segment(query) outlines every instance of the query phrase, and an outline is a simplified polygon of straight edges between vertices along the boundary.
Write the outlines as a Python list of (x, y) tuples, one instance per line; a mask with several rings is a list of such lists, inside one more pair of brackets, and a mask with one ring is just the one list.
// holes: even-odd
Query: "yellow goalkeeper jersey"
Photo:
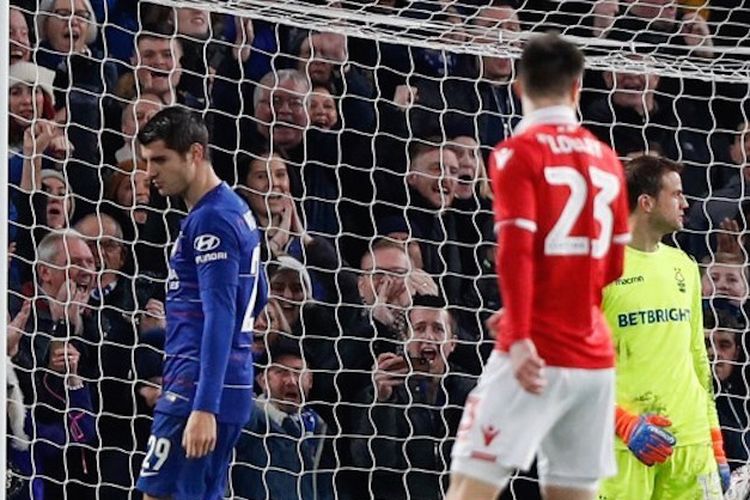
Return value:
[[(627, 246), (623, 276), (604, 289), (603, 311), (611, 327), (616, 351), (616, 399), (619, 406), (634, 414), (655, 413), (665, 416), (673, 422), (669, 430), (677, 439), (677, 446), (711, 442), (710, 428), (719, 426), (713, 398), (711, 371), (705, 347), (702, 320), (700, 275), (697, 264), (681, 250), (660, 244), (656, 252), (642, 252)], [(617, 446), (624, 449), (624, 445), (618, 438)]]

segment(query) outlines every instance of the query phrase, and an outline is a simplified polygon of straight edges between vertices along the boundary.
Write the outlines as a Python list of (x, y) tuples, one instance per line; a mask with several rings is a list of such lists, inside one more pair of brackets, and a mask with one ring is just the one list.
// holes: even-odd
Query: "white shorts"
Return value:
[(539, 477), (542, 484), (575, 487), (579, 485), (595, 489), (598, 479), (616, 474), (614, 454), (614, 416), (615, 402), (614, 369), (595, 370), (552, 367), (545, 367), (543, 371), (547, 384), (541, 395), (534, 395), (524, 390), (514, 376), (509, 357), (505, 353), (493, 352), (476, 387), (468, 397), (452, 454), (452, 471), (503, 488), (516, 467), (528, 471), (537, 455)]

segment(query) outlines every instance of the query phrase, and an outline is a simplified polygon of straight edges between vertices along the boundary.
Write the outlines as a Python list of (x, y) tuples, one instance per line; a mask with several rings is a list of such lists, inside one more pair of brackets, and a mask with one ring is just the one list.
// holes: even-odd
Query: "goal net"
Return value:
[[(731, 2), (570, 0), (451, 0), (233, 1), (11, 0), (9, 91), (9, 270), (7, 498), (139, 499), (135, 484), (144, 459), (158, 469), (167, 455), (163, 445), (149, 437), (155, 402), (161, 395), (168, 260), (188, 208), (179, 199), (160, 195), (138, 155), (137, 132), (163, 107), (174, 104), (196, 110), (209, 125), (211, 161), (218, 175), (246, 200), (262, 231), (263, 267), (270, 285), (270, 304), (256, 321), (253, 348), (257, 376), (255, 410), (235, 449), (225, 497), (234, 498), (442, 499), (448, 486), (450, 455), (465, 401), (495, 343), (485, 321), (502, 306), (494, 265), (495, 239), (486, 161), (493, 146), (511, 135), (523, 112), (514, 90), (515, 62), (527, 38), (546, 29), (558, 30), (584, 50), (587, 57), (579, 113), (583, 123), (624, 158), (643, 153), (660, 154), (683, 163), (683, 187), (689, 203), (684, 230), (670, 238), (702, 265), (706, 340), (713, 368), (718, 411), (731, 465), (736, 469), (748, 462), (746, 299), (748, 295), (745, 184), (749, 153), (750, 9)], [(515, 475), (503, 498), (525, 500), (540, 497), (534, 471)]]

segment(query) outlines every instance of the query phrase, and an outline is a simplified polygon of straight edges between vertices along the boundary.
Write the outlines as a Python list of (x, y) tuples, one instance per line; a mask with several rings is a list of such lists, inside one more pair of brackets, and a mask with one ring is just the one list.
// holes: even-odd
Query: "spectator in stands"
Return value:
[(208, 11), (191, 7), (179, 7), (174, 9), (174, 20), (175, 28), (183, 49), (183, 56), (181, 62), (184, 71), (180, 83), (178, 91), (198, 98), (203, 104), (210, 103), (211, 88), (214, 76), (228, 52), (227, 45), (221, 38), (221, 33), (214, 30), (212, 14)]
[(686, 50), (692, 56), (712, 57), (713, 42), (709, 26), (705, 19), (694, 9), (679, 10), (678, 5), (670, 0), (634, 0), (624, 3), (624, 12), (616, 20), (610, 30), (612, 38), (619, 41), (633, 41), (638, 39), (639, 34), (645, 33), (654, 45), (668, 45), (672, 47), (681, 47), (685, 50), (680, 51), (673, 49), (668, 52), (684, 54)]
[[(54, 73), (47, 69), (28, 62), (21, 61), (12, 65), (9, 70), (8, 129), (8, 180), (10, 187), (8, 200), (9, 210), (9, 241), (16, 246), (15, 253), (27, 262), (15, 260), (10, 271), (10, 279), (17, 287), (29, 278), (30, 270), (28, 262), (34, 261), (33, 255), (35, 247), (31, 237), (32, 233), (29, 228), (44, 221), (34, 221), (34, 213), (41, 214), (45, 210), (41, 207), (36, 209), (32, 208), (32, 190), (41, 190), (41, 179), (39, 174), (43, 167), (42, 154), (58, 157), (66, 154), (69, 144), (59, 128), (55, 127), (51, 120), (55, 117), (53, 85)], [(48, 166), (51, 161), (44, 161)], [(42, 201), (36, 196), (36, 201)]]
[(142, 274), (151, 274), (156, 277), (166, 278), (169, 250), (167, 243), (175, 241), (179, 228), (180, 215), (174, 209), (168, 209), (166, 200), (157, 194), (152, 193), (144, 162), (134, 159), (132, 151), (126, 150), (118, 156), (118, 169), (106, 180), (104, 210), (118, 221), (123, 230), (124, 240), (129, 248), (130, 258), (125, 268), (127, 272)]
[(94, 257), (97, 275), (90, 299), (90, 304), (96, 311), (97, 322), (106, 333), (106, 340), (99, 350), (102, 380), (99, 385), (100, 395), (99, 410), (103, 413), (98, 422), (101, 444), (105, 449), (99, 456), (100, 472), (107, 498), (128, 498), (128, 490), (134, 486), (131, 478), (136, 477), (140, 466), (133, 452), (146, 450), (146, 441), (137, 442), (133, 416), (137, 414), (138, 402), (142, 397), (133, 382), (138, 376), (133, 365), (133, 353), (138, 345), (140, 336), (157, 329), (157, 335), (164, 335), (165, 324), (164, 309), (160, 284), (143, 276), (133, 278), (124, 273), (127, 257), (127, 248), (124, 243), (122, 229), (115, 219), (106, 214), (90, 214), (78, 222), (75, 228), (85, 239)]
[[(22, 61), (12, 65), (9, 71), (9, 100), (8, 104), (9, 120), (9, 133), (8, 142), (11, 153), (21, 152), (23, 145), (24, 131), (38, 119), (49, 120), (55, 119), (55, 100), (53, 87), (54, 73), (45, 68), (29, 62)], [(20, 180), (20, 164), (15, 171), (11, 168), (11, 183), (19, 184)], [(37, 155), (44, 151), (36, 151)]]
[(182, 64), (183, 50), (181, 39), (172, 35), (171, 26), (143, 27), (136, 37), (136, 50), (131, 59), (131, 63), (135, 68), (135, 75), (124, 75), (118, 84), (118, 94), (123, 98), (130, 100), (147, 93), (159, 96), (160, 100), (167, 105), (178, 103), (199, 110), (205, 109), (207, 102), (204, 94), (196, 95), (191, 93), (180, 86), (183, 75), (183, 68)]
[(262, 78), (254, 93), (256, 129), (269, 150), (281, 153), (287, 160), (291, 194), (297, 199), (303, 199), (302, 213), (308, 230), (331, 237), (340, 234), (339, 217), (335, 208), (340, 198), (339, 185), (334, 166), (338, 164), (338, 148), (336, 135), (309, 128), (309, 118), (306, 102), (311, 88), (307, 76), (296, 70), (280, 70), (269, 73)]
[(437, 297), (416, 295), (408, 314), (408, 329), (403, 354), (385, 353), (380, 355), (374, 368), (373, 384), (361, 391), (358, 401), (363, 405), (356, 414), (352, 454), (356, 466), (370, 470), (369, 487), (375, 499), (415, 498), (424, 499), (442, 499), (447, 487), (450, 453), (459, 423), (461, 410), (468, 394), (475, 384), (475, 380), (459, 373), (446, 362), (455, 345), (455, 326), (444, 301)]
[(20, 62), (30, 62), (31, 56), (31, 44), (29, 36), (29, 30), (26, 18), (23, 12), (17, 7), (11, 6), (9, 10), (9, 56), (11, 65)]
[(259, 227), (263, 232), (262, 244), (263, 260), (267, 261), (272, 256), (290, 253), (290, 248), (293, 244), (297, 247), (293, 253), (301, 258), (300, 237), (301, 223), (294, 201), (291, 196), (289, 177), (285, 161), (280, 155), (264, 153), (256, 158), (245, 157), (238, 161), (240, 181), (238, 192), (247, 202), (256, 218)]
[(231, 46), (230, 56), (225, 57), (217, 70), (217, 74), (212, 88), (212, 107), (210, 116), (216, 130), (221, 130), (222, 134), (213, 134), (212, 144), (216, 146), (213, 157), (213, 163), (218, 175), (232, 185), (237, 183), (233, 152), (241, 148), (248, 150), (247, 136), (255, 136), (257, 132), (257, 123), (253, 120), (255, 116), (254, 93), (256, 84), (272, 70), (271, 63), (278, 51), (277, 26), (261, 20), (237, 17), (226, 27), (229, 33), (234, 27), (234, 42)]
[(165, 106), (159, 95), (145, 92), (142, 92), (138, 97), (126, 105), (122, 110), (121, 123), (121, 130), (126, 139), (131, 139), (136, 137), (139, 130), (160, 110)]
[(461, 327), (456, 333), (461, 341), (455, 350), (453, 360), (472, 373), (479, 374), (491, 351), (494, 340), (488, 337), (483, 325), (491, 313), (499, 309), (501, 305), (494, 264), (495, 246), (494, 219), (492, 213), (492, 195), (484, 162), (481, 155), (480, 146), (476, 141), (474, 127), (466, 126), (447, 130), (449, 137), (448, 148), (454, 152), (458, 159), (459, 168), (456, 192), (452, 206), (454, 212), (456, 235), (461, 262), (461, 292), (462, 302), (454, 314)]
[(66, 124), (66, 134), (74, 147), (64, 168), (72, 189), (80, 198), (76, 208), (78, 217), (93, 211), (101, 189), (99, 170), (101, 155), (98, 138), (104, 122), (102, 110), (106, 110), (115, 104), (107, 96), (112, 94), (116, 83), (117, 73), (115, 66), (93, 43), (97, 36), (94, 11), (89, 0), (44, 0), (40, 5), (39, 37), (42, 42), (35, 54), (37, 63), (55, 71), (55, 87), (57, 107), (65, 107), (64, 119)]
[(706, 299), (726, 299), (738, 307), (744, 305), (748, 297), (748, 275), (744, 256), (724, 253), (717, 253), (713, 258), (707, 257), (702, 261), (706, 266), (702, 276), (702, 296)]
[(325, 130), (337, 129), (341, 127), (339, 120), (339, 115), (337, 101), (326, 86), (314, 86), (308, 102), (308, 111), (312, 126)]
[(94, 43), (97, 37), (95, 21), (95, 13), (89, 0), (43, 0), (38, 11), (40, 46), (36, 54), (37, 63), (55, 71), (64, 62), (69, 55), (82, 53), (93, 56), (88, 46)]
[[(745, 199), (745, 184), (750, 181), (750, 123), (744, 121), (737, 126), (735, 136), (729, 151), (731, 159), (735, 166), (735, 174), (730, 179), (726, 186), (719, 188), (712, 185), (706, 196), (694, 204), (689, 210), (687, 215), (686, 228), (692, 230), (691, 234), (687, 235), (687, 245), (692, 255), (700, 260), (709, 254), (709, 248), (706, 244), (705, 232), (715, 232), (726, 219), (741, 219), (742, 205)], [(711, 234), (710, 243), (715, 249), (715, 235)]]
[[(164, 106), (160, 96), (150, 93), (142, 93), (118, 110), (111, 118), (113, 128), (121, 133), (110, 133), (102, 135), (102, 146), (106, 165), (116, 166), (122, 161), (126, 161), (133, 156), (131, 152), (133, 150), (138, 130), (144, 126), (150, 119), (154, 115)], [(105, 172), (105, 178), (112, 174), (112, 172)]]
[(360, 265), (361, 273), (358, 282), (359, 293), (366, 308), (367, 318), (374, 326), (376, 342), (373, 346), (373, 351), (376, 356), (384, 352), (395, 352), (397, 342), (405, 336), (407, 326), (405, 311), (411, 304), (413, 295), (418, 293), (422, 295), (438, 295), (438, 289), (433, 279), (422, 270), (413, 267), (405, 249), (405, 243), (387, 238), (375, 240), (370, 249), (362, 257)]
[(663, 155), (674, 160), (680, 160), (685, 166), (682, 176), (683, 189), (688, 197), (700, 196), (707, 191), (706, 168), (711, 162), (711, 154), (708, 149), (706, 136), (700, 131), (704, 128), (691, 103), (683, 99), (674, 100), (657, 94), (661, 80), (658, 74), (637, 65), (643, 60), (643, 56), (634, 54), (629, 57), (634, 61), (633, 69), (614, 72), (603, 72), (603, 78), (608, 92), (593, 99), (583, 111), (586, 124), (599, 139), (613, 147), (621, 157), (636, 152), (648, 152), (658, 148)]
[[(489, 150), (501, 141), (509, 137), (516, 124), (520, 121), (521, 113), (520, 101), (512, 90), (511, 83), (515, 75), (513, 61), (510, 57), (501, 57), (481, 56), (478, 90), (479, 101), (475, 106), (479, 111), (477, 122), (479, 134), (479, 141), (485, 152), (485, 161)], [(479, 9), (476, 16), (472, 21), (473, 25), (485, 31), (485, 41), (495, 44), (499, 31), (503, 39), (517, 37), (522, 28), (516, 11), (512, 4), (500, 1)]]
[[(409, 149), (410, 164), (406, 178), (407, 192), (396, 190), (391, 186), (380, 184), (379, 189), (388, 203), (379, 213), (380, 218), (397, 216), (403, 213), (403, 209), (393, 209), (392, 206), (405, 207), (409, 241), (418, 241), (423, 269), (438, 282), (443, 293), (450, 304), (460, 304), (462, 300), (461, 293), (461, 281), (458, 277), (462, 274), (459, 250), (456, 245), (445, 242), (457, 242), (454, 214), (446, 209), (452, 205), (455, 195), (459, 165), (456, 155), (450, 148), (441, 145), (442, 141), (439, 137), (432, 137), (425, 140), (412, 140)], [(398, 237), (400, 234), (385, 234), (385, 236)]]
[[(17, 236), (15, 254), (19, 259), (13, 263), (13, 271), (17, 273), (21, 283), (32, 279), (31, 265), (36, 259), (36, 245), (51, 231), (68, 228), (74, 208), (74, 199), (67, 182), (62, 173), (53, 169), (36, 169), (35, 173), (27, 175), (28, 170), (25, 166), (20, 193), (31, 193), (25, 196), (17, 196), (16, 201), (18, 209), (18, 223), (21, 229)], [(32, 175), (34, 179), (33, 185), (31, 179)]]
[(348, 56), (345, 36), (337, 33), (311, 33), (301, 41), (297, 57), (297, 70), (308, 76), (313, 87), (324, 87), (329, 90), (333, 97), (341, 101), (341, 119), (346, 128), (371, 133), (375, 124), (374, 108), (371, 101), (373, 94), (372, 86), (358, 66), (346, 64)]
[[(25, 284), (22, 291), (23, 296), (33, 298), (32, 312), (25, 326), (18, 352), (12, 360), (18, 367), (19, 384), (25, 399), (24, 403), (35, 408), (34, 425), (51, 425), (57, 437), (53, 441), (67, 444), (63, 451), (56, 445), (54, 455), (44, 463), (45, 476), (53, 480), (44, 482), (45, 498), (62, 498), (64, 493), (69, 498), (91, 499), (89, 487), (97, 483), (93, 467), (93, 454), (78, 445), (90, 441), (94, 435), (92, 417), (83, 411), (77, 418), (68, 405), (75, 401), (76, 409), (91, 411), (89, 389), (79, 382), (88, 379), (97, 379), (99, 362), (92, 346), (97, 345), (105, 334), (92, 319), (87, 303), (90, 291), (93, 285), (94, 259), (82, 238), (75, 231), (51, 232), (38, 244), (36, 270), (37, 282)], [(79, 394), (71, 394), (77, 390), (86, 391)]]
[(707, 310), (704, 317), (706, 345), (707, 351), (713, 367), (717, 411), (724, 441), (725, 450), (730, 466), (733, 470), (747, 463), (750, 446), (750, 433), (748, 433), (748, 413), (745, 401), (747, 390), (745, 373), (748, 368), (742, 340), (745, 330), (740, 309), (729, 307), (723, 309)]
[[(255, 320), (253, 331), (253, 355), (255, 360), (263, 359), (270, 347), (275, 345), (281, 339), (291, 337), (291, 328), (286, 319), (282, 311), (281, 306), (278, 300), (272, 299), (267, 304), (260, 315)], [(256, 394), (263, 392), (257, 389)]]
[[(57, 339), (50, 347), (49, 361), (40, 379), (42, 383), (41, 392), (33, 395), (36, 404), (28, 413), (23, 407), (23, 397), (12, 362), (7, 364), (9, 391), (8, 417), (10, 430), (6, 442), (8, 451), (6, 497), (10, 500), (29, 500), (62, 498), (65, 494), (58, 481), (76, 478), (76, 472), (65, 470), (66, 459), (74, 464), (86, 459), (82, 454), (83, 448), (96, 442), (95, 418), (90, 387), (78, 374), (80, 354), (74, 346), (63, 339)], [(84, 499), (90, 497), (78, 496), (81, 492), (71, 484), (66, 494)]]
[(331, 472), (321, 470), (321, 457), (327, 431), (327, 426), (321, 417), (306, 405), (314, 376), (308, 369), (298, 346), (293, 342), (284, 342), (269, 349), (267, 367), (256, 376), (264, 394), (255, 400), (255, 409), (237, 444), (235, 465), (232, 470), (232, 483), (234, 495), (252, 500), (293, 498), (303, 500), (332, 500), (334, 496)]
[(294, 150), (301, 145), (308, 122), (305, 102), (310, 86), (306, 76), (296, 70), (280, 70), (270, 72), (262, 78), (255, 90), (253, 101), (258, 134), (277, 150), (291, 156)]

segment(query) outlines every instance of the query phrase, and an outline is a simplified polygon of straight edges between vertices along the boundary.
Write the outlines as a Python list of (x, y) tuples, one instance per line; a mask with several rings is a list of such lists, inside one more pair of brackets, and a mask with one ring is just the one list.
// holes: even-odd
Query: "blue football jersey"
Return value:
[(167, 329), (165, 348), (163, 391), (155, 411), (178, 416), (187, 416), (193, 409), (215, 413), (218, 422), (244, 424), (249, 417), (252, 405), (253, 372), (251, 348), (254, 318), (260, 313), (267, 300), (267, 285), (261, 269), (259, 232), (252, 214), (244, 201), (223, 183), (202, 197), (182, 222), (181, 231), (173, 248), (167, 285), (166, 311)]

